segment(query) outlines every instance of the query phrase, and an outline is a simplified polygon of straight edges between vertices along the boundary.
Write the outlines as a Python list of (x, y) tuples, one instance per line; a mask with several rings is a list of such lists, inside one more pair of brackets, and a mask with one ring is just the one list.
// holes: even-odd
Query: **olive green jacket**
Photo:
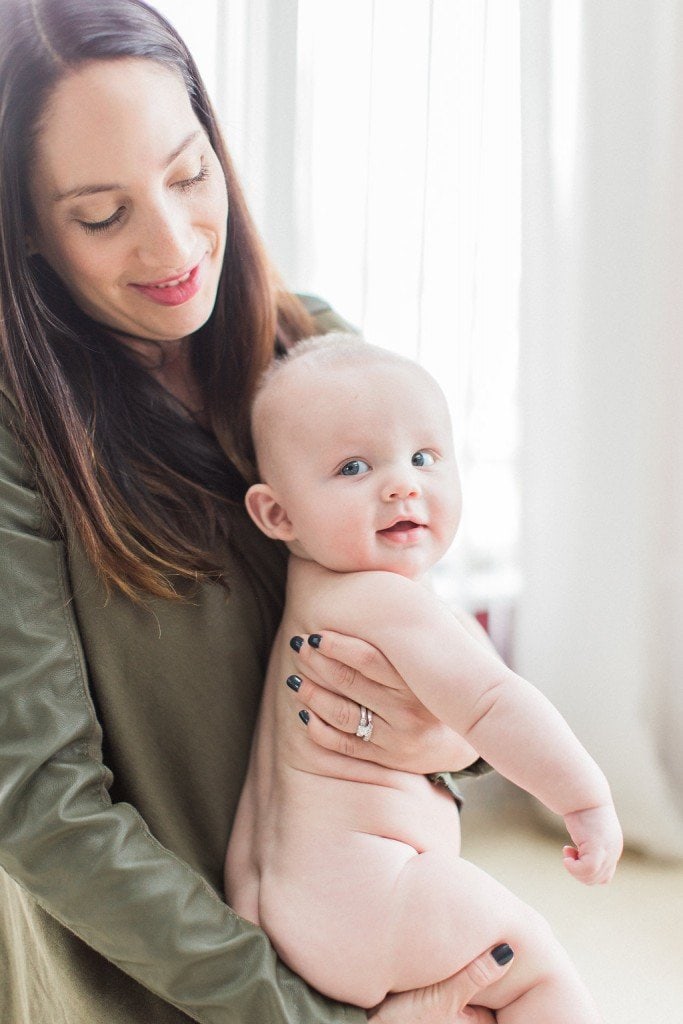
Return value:
[[(234, 530), (245, 559), (228, 563), (230, 591), (208, 584), (190, 604), (150, 599), (140, 607), (114, 592), (108, 600), (77, 542), (64, 546), (46, 515), (32, 476), (9, 428), (14, 407), (0, 392), (0, 866), (0, 1021), (4, 1024), (175, 1024), (192, 1019), (206, 1024), (363, 1021), (366, 1014), (322, 998), (278, 962), (263, 932), (236, 916), (222, 899), (222, 870), (227, 841), (246, 766), (268, 654), (282, 607), (285, 561), (281, 549), (261, 536), (242, 511), (235, 510)], [(311, 307), (321, 331), (346, 326), (322, 303)]]
[[(332, 1002), (315, 993), (278, 961), (264, 933), (232, 912), (221, 897), (224, 854), (246, 766), (269, 651), (281, 611), (286, 566), (283, 551), (259, 533), (242, 510), (234, 510), (234, 530), (243, 558), (226, 561), (231, 592), (206, 584), (189, 604), (151, 599), (137, 606), (118, 593), (107, 596), (77, 542), (63, 544), (43, 508), (33, 476), (10, 431), (13, 407), (0, 382), (0, 869), (0, 1021), (4, 1024), (178, 1024), (192, 1020), (207, 1024), (349, 1024), (366, 1020), (364, 1012)], [(347, 326), (322, 303), (310, 302), (320, 331)]]

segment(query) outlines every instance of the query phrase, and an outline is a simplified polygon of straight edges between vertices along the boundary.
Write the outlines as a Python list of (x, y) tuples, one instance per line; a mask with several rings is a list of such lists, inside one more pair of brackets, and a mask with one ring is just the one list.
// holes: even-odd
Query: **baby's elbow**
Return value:
[(488, 724), (493, 718), (501, 697), (504, 685), (504, 680), (496, 680), (489, 685), (476, 699), (462, 733), (464, 739), (478, 750), (477, 742), (481, 733), (486, 731)]

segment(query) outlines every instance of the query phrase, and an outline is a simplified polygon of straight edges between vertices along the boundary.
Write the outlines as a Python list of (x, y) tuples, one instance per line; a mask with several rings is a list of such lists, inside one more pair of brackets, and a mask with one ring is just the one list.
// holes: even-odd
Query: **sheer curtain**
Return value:
[(297, 221), (301, 234), (295, 282), (335, 299), (350, 319), (360, 325), (370, 341), (420, 360), (440, 381), (450, 401), (464, 484), (465, 516), (453, 553), (436, 579), (446, 596), (489, 611), (510, 601), (516, 586), (517, 485), (516, 472), (517, 417), (516, 394), (520, 160), (518, 10), (506, 0), (473, 0), (465, 4), (441, 0), (299, 0)]
[[(196, 0), (191, 6), (170, 0), (157, 3), (186, 36), (213, 92), (258, 225), (291, 287), (320, 292), (376, 342), (419, 357), (439, 377), (451, 399), (465, 480), (466, 516), (454, 559), (441, 583), (445, 595), (489, 610), (516, 604), (515, 665), (548, 693), (607, 771), (630, 843), (661, 855), (683, 856), (683, 406), (681, 402), (683, 301), (679, 270), (683, 243), (683, 7), (678, 0), (467, 0)], [(520, 396), (521, 421), (521, 597), (516, 601), (517, 477), (517, 250), (519, 22), (521, 12), (523, 212)]]
[(561, 709), (610, 777), (627, 838), (633, 845), (662, 855), (683, 856), (683, 351), (683, 289), (680, 282), (683, 245), (683, 6), (676, 0), (584, 0), (522, 0), (523, 250), (521, 345), (523, 588), (516, 642), (517, 664)]
[(191, 10), (176, 0), (156, 3), (187, 38), (213, 93), (252, 209), (270, 251), (291, 288), (323, 295), (373, 342), (419, 359), (439, 379), (450, 400), (464, 481), (465, 514), (456, 544), (436, 581), (444, 596), (487, 611), (499, 643), (505, 647), (510, 604), (517, 590), (517, 337), (520, 213), (520, 168), (518, 7), (507, 0), (279, 0), (196, 0)]

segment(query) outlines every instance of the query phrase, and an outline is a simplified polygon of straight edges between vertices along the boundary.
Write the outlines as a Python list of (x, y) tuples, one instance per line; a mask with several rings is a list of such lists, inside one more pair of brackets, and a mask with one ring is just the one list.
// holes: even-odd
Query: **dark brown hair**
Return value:
[[(305, 309), (281, 287), (263, 252), (195, 63), (174, 29), (143, 0), (0, 0), (0, 371), (17, 407), (18, 437), (35, 462), (40, 487), (53, 516), (65, 532), (74, 531), (105, 581), (135, 598), (146, 592), (174, 598), (187, 582), (210, 578), (223, 582), (215, 544), (229, 539), (230, 505), (241, 501), (252, 460), (248, 412), (256, 381), (272, 357), (276, 334), (284, 345), (314, 331)], [(124, 344), (80, 310), (42, 257), (27, 255), (26, 240), (33, 219), (28, 187), (33, 143), (42, 110), (60, 78), (86, 61), (124, 58), (149, 58), (182, 75), (193, 108), (222, 164), (227, 184), (229, 211), (225, 258), (214, 311), (192, 341), (192, 365), (203, 396), (209, 429), (188, 423), (185, 411), (169, 397)]]

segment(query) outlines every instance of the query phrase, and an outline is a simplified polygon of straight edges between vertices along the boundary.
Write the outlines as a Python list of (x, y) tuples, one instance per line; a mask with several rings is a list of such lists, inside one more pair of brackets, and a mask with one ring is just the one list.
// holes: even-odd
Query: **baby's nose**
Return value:
[(388, 501), (405, 500), (411, 498), (417, 498), (420, 493), (420, 489), (416, 480), (409, 473), (402, 476), (395, 476), (384, 485), (382, 496), (383, 500)]

